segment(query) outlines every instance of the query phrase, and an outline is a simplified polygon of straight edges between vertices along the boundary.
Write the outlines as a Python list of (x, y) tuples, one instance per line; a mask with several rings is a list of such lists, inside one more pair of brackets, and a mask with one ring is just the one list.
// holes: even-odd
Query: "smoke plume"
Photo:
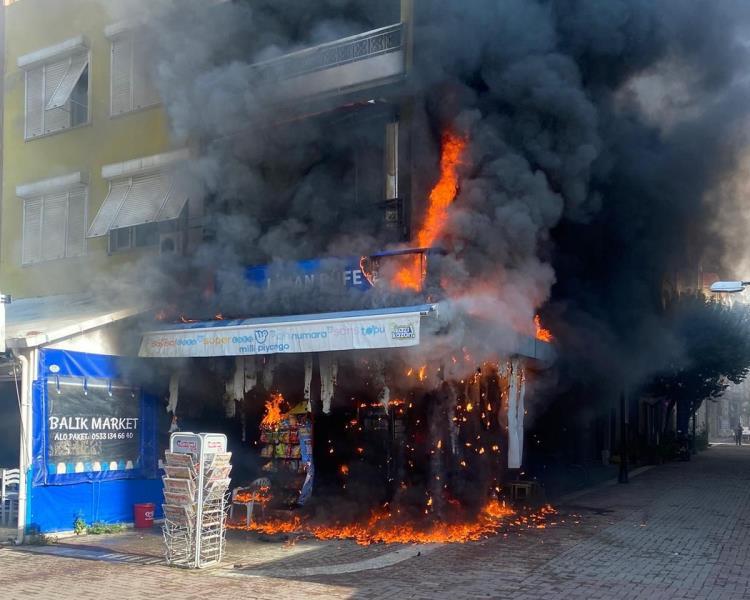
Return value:
[[(441, 135), (448, 130), (468, 141), (459, 166), (460, 188), (438, 243), (447, 251), (439, 260), (440, 294), (450, 301), (441, 318), (450, 325), (449, 337), (434, 352), (467, 346), (479, 360), (513, 348), (515, 332), (533, 333), (532, 319), (539, 309), (559, 340), (561, 382), (571, 390), (580, 381), (592, 398), (616, 394), (625, 386), (635, 386), (680, 352), (659, 317), (665, 285), (678, 272), (738, 255), (738, 214), (745, 216), (735, 191), (746, 163), (748, 4), (742, 1), (550, 0), (415, 1), (414, 6), (414, 62), (404, 86), (411, 98), (412, 193), (415, 204), (423, 201), (438, 176)], [(370, 202), (351, 195), (354, 167), (348, 158), (353, 149), (383, 151), (354, 115), (361, 106), (339, 111), (334, 119), (302, 118), (283, 103), (271, 103), (273, 92), (251, 65), (293, 51), (400, 20), (399, 3), (273, 0), (221, 3), (177, 0), (143, 4), (136, 12), (131, 2), (107, 2), (115, 17), (139, 16), (144, 20), (153, 57), (152, 74), (160, 90), (176, 144), (193, 141), (200, 151), (182, 172), (181, 185), (206, 205), (213, 234), (185, 264), (137, 265), (132, 276), (149, 284), (156, 301), (178, 296), (195, 300), (188, 310), (198, 313), (262, 314), (273, 309), (293, 312), (399, 304), (421, 300), (402, 291), (377, 290), (365, 295), (321, 288), (302, 295), (294, 285), (261, 292), (245, 283), (244, 268), (250, 264), (272, 264), (282, 273), (298, 259), (362, 255), (397, 243)], [(202, 284), (194, 273), (216, 270), (220, 291), (211, 307), (203, 305)], [(375, 97), (366, 112), (377, 124), (390, 117)], [(322, 103), (315, 110), (329, 114), (335, 103)]]

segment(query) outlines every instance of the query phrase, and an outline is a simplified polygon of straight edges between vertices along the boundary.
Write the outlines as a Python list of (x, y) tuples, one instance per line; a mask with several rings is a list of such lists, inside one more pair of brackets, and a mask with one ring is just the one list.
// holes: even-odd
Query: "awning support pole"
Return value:
[(20, 472), (17, 517), (17, 534), (15, 542), (18, 545), (23, 544), (25, 535), (26, 508), (27, 502), (27, 476), (30, 460), (28, 448), (30, 444), (30, 427), (31, 423), (29, 394), (31, 389), (30, 380), (29, 358), (23, 355), (18, 356), (21, 367), (20, 441), (19, 452), (19, 468)]

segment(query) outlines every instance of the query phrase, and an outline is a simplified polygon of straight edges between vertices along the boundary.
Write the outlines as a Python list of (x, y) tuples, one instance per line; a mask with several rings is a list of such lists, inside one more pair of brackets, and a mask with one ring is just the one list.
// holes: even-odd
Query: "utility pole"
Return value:
[(628, 419), (625, 393), (621, 391), (620, 400), (620, 462), (618, 478), (618, 482), (622, 484), (628, 483), (628, 446), (627, 442), (628, 430)]

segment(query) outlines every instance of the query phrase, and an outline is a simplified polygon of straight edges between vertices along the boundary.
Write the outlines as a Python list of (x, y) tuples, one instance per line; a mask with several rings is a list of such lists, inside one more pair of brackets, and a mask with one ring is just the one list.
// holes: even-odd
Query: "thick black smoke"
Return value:
[[(461, 186), (441, 243), (449, 250), (441, 261), (456, 346), (468, 346), (482, 356), (498, 351), (498, 331), (527, 331), (538, 308), (559, 338), (563, 382), (581, 382), (590, 396), (617, 395), (623, 387), (634, 386), (680, 352), (660, 320), (664, 284), (675, 272), (722, 259), (725, 241), (716, 231), (717, 218), (730, 214), (733, 200), (719, 190), (733, 177), (746, 146), (747, 87), (745, 79), (750, 5), (743, 1), (531, 0), (414, 1), (414, 63), (405, 86), (412, 95), (413, 189), (429, 190), (437, 176), (441, 134), (449, 129), (469, 142), (460, 167)], [(213, 213), (213, 236), (185, 266), (155, 269), (157, 298), (180, 291), (183, 297), (201, 297), (192, 273), (216, 268), (223, 289), (217, 308), (237, 313), (278, 309), (303, 311), (326, 309), (343, 300), (325, 289), (305, 299), (292, 287), (262, 296), (243, 283), (244, 265), (368, 253), (393, 241), (367, 207), (340, 190), (354, 174), (346, 159), (355, 138), (367, 149), (367, 131), (352, 135), (353, 122), (343, 113), (338, 124), (314, 118), (297, 119), (275, 104), (269, 108), (269, 90), (250, 65), (288, 52), (400, 20), (399, 4), (349, 0), (232, 2), (210, 7), (196, 0), (179, 0), (145, 7), (157, 79), (176, 141), (199, 140), (201, 152), (181, 178), (193, 197), (201, 196)], [(390, 292), (347, 298), (349, 305), (395, 303)], [(496, 326), (472, 327), (467, 315), (479, 316)]]

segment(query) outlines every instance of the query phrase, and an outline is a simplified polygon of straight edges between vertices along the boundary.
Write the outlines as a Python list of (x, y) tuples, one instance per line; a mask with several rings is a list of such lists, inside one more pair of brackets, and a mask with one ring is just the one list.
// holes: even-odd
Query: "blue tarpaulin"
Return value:
[[(158, 455), (157, 434), (158, 398), (137, 388), (136, 382), (127, 381), (132, 370), (132, 359), (50, 349), (42, 349), (39, 354), (39, 371), (32, 390), (33, 424), (31, 484), (26, 524), (36, 526), (42, 531), (70, 530), (78, 516), (86, 521), (129, 522), (133, 520), (132, 505), (137, 502), (154, 502), (160, 511), (162, 485), (157, 472)], [(85, 416), (66, 416), (65, 407), (58, 397), (49, 397), (61, 388), (76, 395), (75, 412)], [(112, 449), (124, 448), (131, 453), (127, 462), (106, 454)], [(118, 388), (107, 393), (106, 382), (112, 382)], [(113, 405), (106, 405), (109, 397)]]

